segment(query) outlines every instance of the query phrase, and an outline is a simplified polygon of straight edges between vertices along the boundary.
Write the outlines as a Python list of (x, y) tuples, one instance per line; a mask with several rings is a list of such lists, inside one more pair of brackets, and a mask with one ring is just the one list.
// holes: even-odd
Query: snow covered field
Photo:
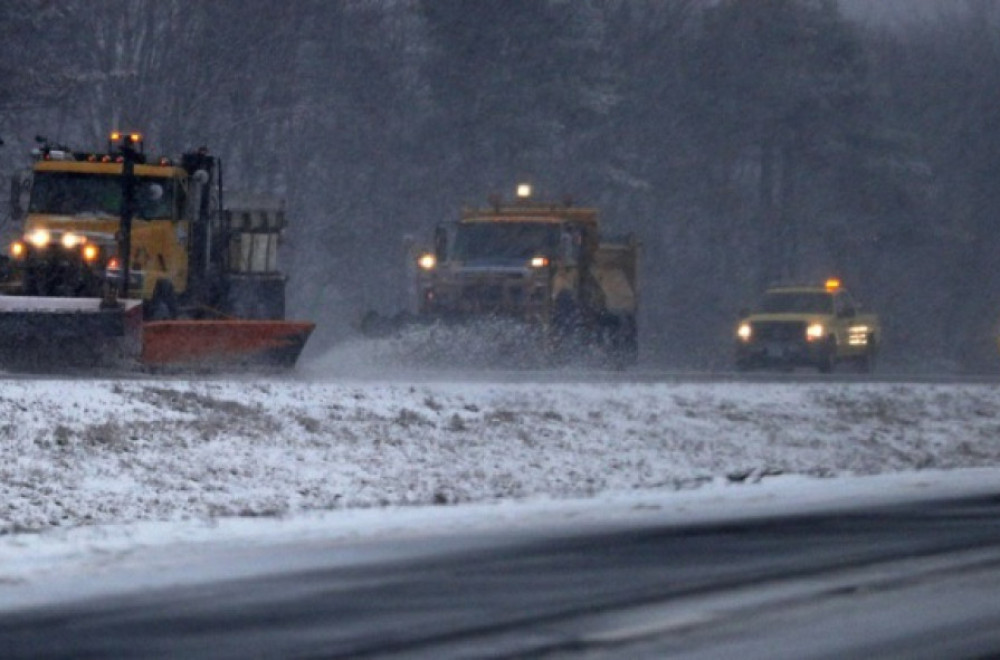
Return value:
[[(1000, 392), (996, 386), (854, 383), (579, 384), (370, 378), (336, 382), (305, 373), (290, 379), (5, 380), (0, 391), (0, 609), (58, 597), (59, 575), (87, 579), (92, 589), (131, 588), (197, 577), (191, 561), (212, 547), (227, 559), (235, 548), (308, 539), (329, 541), (469, 535), (653, 519), (656, 524), (760, 515), (927, 497), (995, 492), (1000, 483)], [(243, 570), (223, 559), (210, 562), (212, 574)], [(81, 593), (78, 581), (68, 593)]]
[(1000, 389), (991, 385), (789, 384), (731, 383), (679, 384), (627, 384), (314, 382), (307, 380), (11, 380), (0, 386), (0, 439), (5, 459), (0, 465), (0, 533), (30, 532), (58, 527), (144, 521), (210, 520), (226, 517), (286, 516), (304, 511), (491, 502), (538, 497), (577, 498), (612, 492), (678, 489), (751, 483), (779, 475), (822, 477), (1000, 465)]

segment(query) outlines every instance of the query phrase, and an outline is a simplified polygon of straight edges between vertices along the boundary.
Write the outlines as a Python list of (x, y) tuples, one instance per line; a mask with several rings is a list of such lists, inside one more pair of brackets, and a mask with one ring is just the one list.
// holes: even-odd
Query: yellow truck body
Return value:
[[(67, 160), (39, 160), (33, 166), (33, 189), (23, 226), (23, 239), (11, 245), (16, 277), (5, 284), (7, 293), (33, 295), (60, 295), (72, 297), (100, 297), (104, 273), (117, 255), (120, 226), (120, 180), (123, 164)], [(131, 276), (130, 296), (151, 300), (158, 281), (168, 281), (176, 295), (184, 294), (188, 285), (188, 242), (191, 227), (186, 205), (188, 173), (171, 165), (139, 165), (134, 166), (140, 189), (139, 215), (133, 225), (131, 245)], [(143, 191), (147, 185), (159, 186), (159, 199), (143, 202)], [(79, 198), (68, 195), (69, 185), (77, 192), (86, 188), (91, 208)], [(70, 265), (78, 266), (72, 277), (65, 277)], [(49, 283), (59, 288), (50, 290)], [(54, 269), (61, 269), (58, 277)]]
[(821, 286), (779, 286), (768, 289), (755, 311), (743, 313), (736, 329), (736, 365), (739, 370), (770, 367), (791, 368), (802, 366), (816, 368), (827, 374), (840, 364), (852, 364), (862, 371), (871, 371), (874, 367), (882, 332), (878, 317), (869, 313), (862, 313), (851, 295), (834, 279)]

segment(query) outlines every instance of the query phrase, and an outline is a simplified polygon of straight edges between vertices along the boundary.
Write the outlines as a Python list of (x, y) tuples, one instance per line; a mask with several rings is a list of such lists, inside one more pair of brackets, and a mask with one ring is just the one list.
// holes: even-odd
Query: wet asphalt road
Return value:
[(281, 565), (281, 553), (309, 554), (308, 569), (292, 567), (247, 578), (152, 590), (0, 614), (0, 658), (147, 658), (578, 657), (872, 657), (983, 657), (1000, 649), (1000, 487), (996, 497), (695, 526), (662, 526), (650, 522), (637, 527), (513, 536), (498, 531), (498, 543), (415, 546), (380, 558), (378, 546), (366, 546), (370, 559), (357, 562), (358, 549), (341, 545), (261, 548), (269, 563)]

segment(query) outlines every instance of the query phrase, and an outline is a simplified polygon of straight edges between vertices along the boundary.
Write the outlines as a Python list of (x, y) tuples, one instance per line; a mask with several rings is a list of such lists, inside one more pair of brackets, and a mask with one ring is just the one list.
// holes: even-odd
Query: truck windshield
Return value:
[(761, 311), (765, 313), (796, 313), (833, 314), (833, 298), (831, 294), (820, 292), (773, 292), (765, 294), (761, 304)]
[(487, 222), (482, 223), (462, 223), (458, 225), (452, 247), (452, 255), (457, 261), (525, 261), (534, 256), (553, 255), (559, 246), (560, 225), (552, 223), (522, 222)]
[[(33, 181), (28, 212), (64, 215), (89, 215), (119, 217), (121, 210), (121, 180), (120, 176), (69, 172), (35, 172)], [(148, 219), (174, 217), (177, 202), (173, 180), (169, 178), (140, 177), (137, 192), (137, 216)]]

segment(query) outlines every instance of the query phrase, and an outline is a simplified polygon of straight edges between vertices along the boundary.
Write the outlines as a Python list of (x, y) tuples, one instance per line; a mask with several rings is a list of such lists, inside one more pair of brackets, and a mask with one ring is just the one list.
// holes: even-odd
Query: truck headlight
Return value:
[(61, 240), (62, 245), (67, 249), (72, 249), (86, 242), (86, 238), (71, 232), (67, 232), (62, 235)]
[(40, 228), (33, 231), (25, 237), (28, 242), (38, 248), (43, 248), (47, 246), (51, 239), (51, 233), (46, 229)]
[(100, 251), (97, 245), (93, 244), (85, 244), (81, 252), (84, 262), (91, 263), (97, 260)]
[(430, 253), (424, 253), (417, 259), (417, 263), (420, 268), (424, 270), (433, 270), (436, 266), (437, 261), (435, 255)]
[(11, 257), (16, 260), (23, 259), (26, 255), (27, 249), (24, 243), (20, 241), (16, 241), (11, 243), (9, 249)]
[(813, 341), (821, 339), (826, 335), (826, 328), (820, 323), (811, 323), (806, 330), (806, 340)]
[(549, 265), (549, 258), (542, 256), (536, 256), (532, 257), (529, 263), (532, 268), (543, 268)]
[(848, 344), (852, 346), (865, 346), (868, 344), (870, 328), (865, 325), (860, 325), (858, 326), (852, 326), (848, 328)]
[(752, 337), (752, 327), (750, 323), (744, 322), (739, 325), (737, 329), (737, 335), (741, 341), (748, 342)]

